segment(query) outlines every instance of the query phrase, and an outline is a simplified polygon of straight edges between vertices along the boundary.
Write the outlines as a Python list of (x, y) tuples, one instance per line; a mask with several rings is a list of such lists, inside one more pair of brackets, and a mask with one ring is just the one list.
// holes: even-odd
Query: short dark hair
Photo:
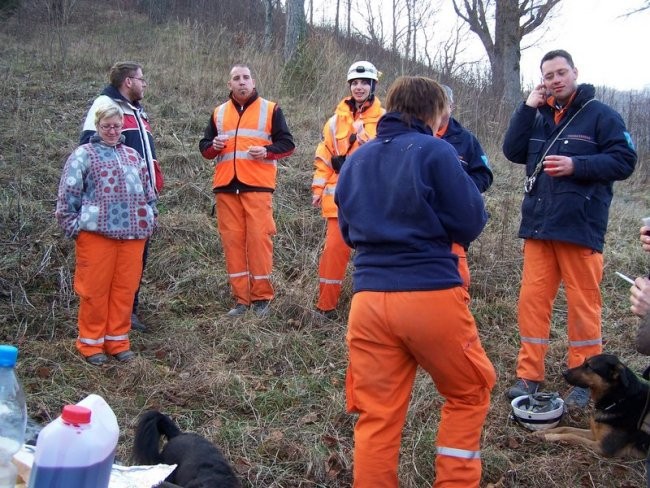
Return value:
[(229, 76), (233, 69), (238, 68), (244, 68), (248, 69), (251, 75), (251, 78), (253, 78), (253, 71), (249, 65), (245, 63), (236, 63), (232, 65), (230, 70), (229, 72)]
[(573, 60), (571, 55), (567, 51), (561, 49), (553, 50), (546, 53), (543, 57), (540, 63), (540, 71), (544, 62), (548, 61), (557, 57), (562, 57), (566, 59), (571, 68), (575, 68)]
[(116, 62), (111, 68), (109, 74), (109, 83), (114, 87), (118, 89), (122, 86), (126, 78), (130, 77), (136, 74), (137, 70), (143, 68), (140, 64), (133, 62)]
[(414, 117), (426, 123), (439, 117), (447, 109), (448, 99), (442, 86), (434, 80), (423, 76), (401, 76), (395, 80), (388, 90), (386, 101), (386, 111), (391, 112), (399, 112), (403, 121), (411, 126)]

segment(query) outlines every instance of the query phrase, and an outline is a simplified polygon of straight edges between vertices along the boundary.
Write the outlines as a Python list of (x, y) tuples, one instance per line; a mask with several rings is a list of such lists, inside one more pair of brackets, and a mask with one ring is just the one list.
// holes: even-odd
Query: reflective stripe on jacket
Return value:
[(234, 103), (230, 100), (216, 107), (213, 113), (213, 120), (218, 133), (230, 136), (224, 148), (215, 159), (215, 170), (213, 180), (213, 189), (228, 185), (235, 177), (244, 184), (252, 186), (275, 189), (277, 166), (275, 160), (265, 159), (256, 160), (249, 156), (248, 149), (252, 146), (267, 146), (271, 142), (272, 118), (276, 103), (258, 97), (254, 102), (244, 108), (240, 114)]
[[(354, 102), (350, 96), (339, 102), (334, 114), (326, 123), (323, 128), (322, 140), (317, 147), (315, 157), (315, 169), (312, 184), (312, 193), (321, 196), (321, 206), (323, 218), (337, 218), (337, 210), (334, 198), (338, 175), (333, 169), (331, 161), (333, 156), (351, 155), (360, 145), (359, 140), (363, 143), (376, 137), (376, 129), (378, 121), (385, 111), (381, 106), (379, 99), (375, 97), (370, 105), (363, 110), (354, 113), (352, 107)], [(350, 137), (354, 133), (356, 138), (351, 145)]]

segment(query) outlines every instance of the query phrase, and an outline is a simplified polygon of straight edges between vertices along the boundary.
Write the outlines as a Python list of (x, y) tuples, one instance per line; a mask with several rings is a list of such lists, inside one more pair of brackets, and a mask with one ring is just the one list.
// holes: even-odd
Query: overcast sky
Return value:
[[(600, 86), (609, 86), (623, 90), (650, 88), (650, 60), (648, 54), (650, 47), (650, 10), (627, 17), (620, 17), (644, 4), (646, 0), (563, 0), (553, 11), (553, 17), (546, 22), (546, 31), (541, 39), (534, 33), (524, 38), (522, 47), (530, 46), (522, 51), (521, 70), (525, 88), (539, 81), (539, 61), (546, 51), (562, 48), (570, 52), (579, 71), (578, 82), (585, 82)], [(454, 12), (451, 0), (438, 0), (440, 7), (438, 15), (432, 17), (431, 22), (436, 22), (429, 30), (447, 38), (458, 18)], [(467, 61), (487, 60), (483, 47), (475, 34), (468, 32), (467, 37), (470, 47), (465, 54)], [(332, 20), (335, 15), (331, 0), (313, 0), (315, 8), (315, 21)], [(387, 0), (370, 0), (370, 4), (384, 9), (384, 22), (389, 23), (391, 2)], [(365, 24), (359, 12), (354, 12), (352, 23), (360, 28)], [(363, 0), (356, 0), (356, 5), (365, 4)]]
[(648, 53), (650, 46), (650, 10), (627, 17), (619, 17), (644, 3), (643, 0), (563, 0), (549, 26), (550, 30), (536, 45), (522, 52), (521, 69), (525, 80), (536, 81), (539, 71), (539, 62), (544, 53), (552, 49), (563, 48), (572, 55), (579, 72), (578, 81), (599, 85), (609, 86), (624, 90), (650, 88), (650, 57)]

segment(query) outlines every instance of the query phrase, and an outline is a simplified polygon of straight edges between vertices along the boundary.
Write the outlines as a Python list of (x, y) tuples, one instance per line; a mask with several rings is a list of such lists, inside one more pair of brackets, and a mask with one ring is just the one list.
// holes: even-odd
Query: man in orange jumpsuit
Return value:
[(337, 305), (351, 250), (343, 240), (339, 228), (334, 197), (339, 171), (346, 158), (367, 141), (375, 137), (377, 122), (384, 112), (375, 93), (379, 73), (373, 64), (366, 61), (359, 61), (352, 64), (348, 70), (347, 77), (350, 95), (339, 102), (333, 116), (324, 124), (322, 140), (316, 149), (315, 162), (315, 170), (312, 182), (312, 206), (321, 207), (323, 217), (327, 219), (326, 238), (319, 266), (319, 298), (316, 306), (317, 312), (328, 318), (335, 318)]
[[(517, 382), (506, 392), (509, 398), (534, 393), (545, 378), (545, 356), (549, 345), (552, 307), (560, 285), (564, 284), (568, 309), (568, 368), (579, 366), (588, 357), (602, 352), (601, 313), (602, 306), (600, 288), (603, 270), (603, 250), (614, 181), (627, 179), (633, 172), (637, 157), (631, 138), (620, 115), (610, 107), (595, 99), (595, 89), (591, 84), (577, 84), (578, 71), (570, 54), (563, 50), (549, 51), (540, 62), (542, 81), (517, 108), (513, 115), (503, 143), (504, 154), (512, 162), (525, 165), (527, 175), (519, 236), (524, 239), (523, 274), (518, 306), (518, 318), (521, 343), (516, 368)], [(589, 389), (575, 386), (565, 399), (565, 406), (572, 408), (586, 408), (589, 402)]]
[(347, 411), (359, 414), (354, 431), (354, 488), (398, 488), (398, 464), (401, 436), (418, 365), (428, 372), (444, 400), (436, 443), (435, 488), (478, 488), (481, 476), (480, 438), (496, 376), (493, 368), (482, 347), (475, 322), (468, 308), (469, 294), (463, 287), (455, 256), (451, 249), (451, 242), (471, 242), (480, 234), (488, 218), (480, 192), (458, 162), (458, 155), (451, 145), (433, 135), (440, 125), (447, 99), (441, 85), (425, 77), (399, 77), (389, 89), (386, 100), (387, 113), (378, 122), (376, 138), (365, 144), (349, 157), (340, 173), (335, 196), (342, 237), (355, 250), (352, 300), (346, 339), (349, 351), (349, 363), (346, 380)]
[(270, 301), (274, 295), (271, 279), (273, 247), (272, 238), (276, 231), (272, 207), (272, 194), (276, 186), (277, 160), (293, 153), (295, 146), (282, 111), (278, 104), (259, 97), (249, 66), (238, 64), (231, 68), (228, 84), (230, 91), (230, 99), (214, 109), (199, 145), (201, 153), (206, 159), (215, 159), (213, 187), (218, 228), (223, 245), (229, 281), (237, 303), (226, 315), (235, 317), (243, 315), (251, 307), (256, 314), (262, 316), (268, 314)]

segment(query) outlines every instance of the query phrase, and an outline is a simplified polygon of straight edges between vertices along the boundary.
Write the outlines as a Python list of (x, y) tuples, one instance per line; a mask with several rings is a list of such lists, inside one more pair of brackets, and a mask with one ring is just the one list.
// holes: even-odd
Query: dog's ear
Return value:
[(618, 377), (619, 375), (621, 385), (625, 388), (627, 388), (635, 382), (636, 376), (634, 372), (621, 363), (619, 363), (618, 372)]
[(614, 380), (620, 376), (620, 366), (624, 367), (616, 355), (609, 354), (600, 354), (586, 359), (587, 366), (602, 377), (607, 379)]

